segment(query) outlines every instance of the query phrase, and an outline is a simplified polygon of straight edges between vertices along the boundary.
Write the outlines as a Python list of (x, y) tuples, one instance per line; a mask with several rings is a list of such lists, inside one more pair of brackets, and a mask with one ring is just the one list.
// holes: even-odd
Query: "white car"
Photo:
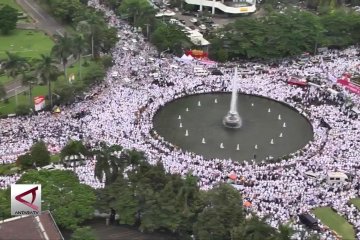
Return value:
[(160, 17), (164, 16), (164, 13), (162, 12), (160, 12), (156, 14), (155, 17)]
[(202, 30), (206, 30), (206, 26), (203, 24), (202, 24), (198, 27)]
[(167, 10), (162, 14), (165, 16), (175, 16), (176, 14), (176, 13), (169, 10)]
[(191, 17), (190, 22), (195, 23), (198, 21), (196, 18), (192, 18)]

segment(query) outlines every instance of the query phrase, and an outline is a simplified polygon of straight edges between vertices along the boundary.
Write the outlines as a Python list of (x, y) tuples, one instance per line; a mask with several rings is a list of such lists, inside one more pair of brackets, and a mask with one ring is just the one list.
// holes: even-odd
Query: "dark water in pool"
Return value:
[[(194, 95), (181, 98), (169, 103), (157, 112), (154, 118), (154, 128), (165, 140), (174, 144), (185, 150), (187, 150), (209, 158), (216, 158), (231, 159), (240, 161), (252, 159), (256, 153), (256, 160), (262, 160), (269, 156), (276, 158), (292, 153), (304, 147), (313, 137), (312, 127), (308, 120), (291, 107), (270, 99), (252, 95), (238, 94), (238, 110), (243, 122), (242, 128), (238, 129), (229, 129), (224, 127), (222, 123), (223, 118), (229, 110), (231, 94), (227, 93), (210, 93), (208, 94)], [(184, 136), (187, 129), (190, 136)], [(222, 142), (224, 146), (223, 150), (219, 147)], [(202, 144), (202, 138), (205, 138), (206, 143)], [(202, 106), (197, 106), (199, 100)], [(272, 138), (275, 144), (270, 144)], [(280, 113), (281, 120), (277, 119)], [(259, 149), (254, 149), (256, 144)], [(177, 118), (181, 114), (181, 120)], [(181, 121), (183, 127), (179, 127)], [(286, 121), (286, 127), (282, 126)], [(239, 144), (239, 150), (237, 150), (237, 144)], [(268, 111), (269, 107), (271, 110), (270, 114)], [(185, 108), (189, 108), (188, 113)], [(283, 137), (279, 137), (282, 132)], [(254, 106), (250, 106), (253, 102)]]

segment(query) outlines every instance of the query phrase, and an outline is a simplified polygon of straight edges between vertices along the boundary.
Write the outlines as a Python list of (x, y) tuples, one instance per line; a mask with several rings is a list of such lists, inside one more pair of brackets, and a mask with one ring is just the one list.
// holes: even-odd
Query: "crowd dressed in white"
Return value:
[[(41, 139), (47, 144), (50, 152), (57, 153), (70, 139), (83, 141), (95, 148), (101, 140), (111, 144), (117, 144), (129, 149), (133, 148), (145, 152), (148, 161), (153, 164), (160, 160), (168, 172), (185, 175), (190, 172), (199, 178), (199, 186), (206, 191), (218, 182), (226, 180), (229, 173), (234, 172), (250, 183), (239, 187), (243, 197), (252, 200), (252, 211), (261, 217), (270, 216), (266, 221), (273, 227), (291, 221), (293, 228), (302, 232), (304, 238), (309, 234), (299, 222), (298, 215), (320, 206), (330, 206), (338, 213), (343, 216), (354, 226), (358, 238), (360, 238), (360, 212), (348, 200), (359, 196), (359, 175), (356, 170), (360, 167), (360, 121), (345, 105), (345, 100), (312, 86), (305, 88), (289, 85), (284, 80), (293, 75), (300, 75), (306, 77), (316, 75), (323, 79), (321, 84), (333, 87), (334, 83), (328, 80), (328, 73), (338, 77), (360, 63), (356, 58), (357, 48), (350, 48), (344, 51), (328, 51), (316, 57), (332, 57), (331, 61), (309, 62), (299, 68), (290, 60), (285, 60), (276, 66), (264, 65), (268, 70), (250, 76), (246, 75), (238, 79), (239, 92), (261, 95), (284, 102), (296, 108), (310, 120), (313, 126), (314, 139), (302, 149), (290, 155), (288, 159), (273, 163), (264, 162), (258, 165), (251, 159), (244, 162), (238, 162), (234, 159), (205, 159), (201, 156), (177, 148), (154, 133), (152, 119), (157, 110), (166, 103), (176, 98), (191, 94), (216, 91), (230, 91), (232, 75), (226, 68), (226, 63), (222, 69), (225, 75), (194, 76), (194, 63), (183, 63), (169, 56), (161, 59), (155, 48), (148, 43), (141, 34), (137, 33), (126, 23), (117, 19), (114, 13), (99, 4), (97, 0), (89, 0), (90, 5), (104, 12), (109, 24), (117, 28), (120, 39), (113, 51), (114, 66), (109, 70), (103, 84), (94, 88), (84, 100), (63, 108), (60, 114), (54, 115), (49, 112), (41, 112), (34, 116), (0, 119), (0, 164), (14, 163), (18, 156), (27, 152), (36, 141)], [(81, 181), (95, 188), (105, 187), (94, 176), (95, 159), (89, 159), (85, 164), (75, 169)], [(329, 171), (343, 171), (351, 174), (355, 177), (345, 184), (330, 185), (321, 181)], [(9, 176), (0, 176), (0, 188), (6, 188), (21, 176), (16, 174)], [(154, 82), (151, 73), (157, 70), (168, 84), (164, 86)], [(338, 88), (345, 96), (358, 106), (360, 102), (360, 97)], [(319, 234), (323, 240), (336, 238), (330, 230), (324, 230)], [(317, 172), (321, 179), (310, 179), (304, 173), (308, 171)], [(245, 67), (251, 69), (254, 63), (246, 63)], [(80, 112), (85, 113), (82, 117), (73, 117)], [(328, 127), (321, 123), (326, 122)]]

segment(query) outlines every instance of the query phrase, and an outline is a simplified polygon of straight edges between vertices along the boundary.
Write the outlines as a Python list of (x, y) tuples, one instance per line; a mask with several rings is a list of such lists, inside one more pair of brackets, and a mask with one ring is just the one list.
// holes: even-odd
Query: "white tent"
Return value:
[(188, 60), (192, 61), (194, 58), (193, 56), (189, 55), (187, 57)]
[(187, 60), (187, 55), (185, 54), (184, 53), (180, 59), (185, 60)]

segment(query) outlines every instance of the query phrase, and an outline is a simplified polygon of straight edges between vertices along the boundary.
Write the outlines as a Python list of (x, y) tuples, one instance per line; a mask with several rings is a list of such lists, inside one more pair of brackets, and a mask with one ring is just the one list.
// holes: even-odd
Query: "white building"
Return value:
[(186, 4), (199, 5), (200, 7), (200, 11), (203, 11), (203, 7), (211, 7), (212, 11), (212, 14), (215, 14), (215, 9), (221, 10), (221, 11), (225, 13), (236, 14), (241, 14), (252, 13), (256, 11), (256, 0), (219, 0), (221, 1), (213, 0), (185, 0)]

